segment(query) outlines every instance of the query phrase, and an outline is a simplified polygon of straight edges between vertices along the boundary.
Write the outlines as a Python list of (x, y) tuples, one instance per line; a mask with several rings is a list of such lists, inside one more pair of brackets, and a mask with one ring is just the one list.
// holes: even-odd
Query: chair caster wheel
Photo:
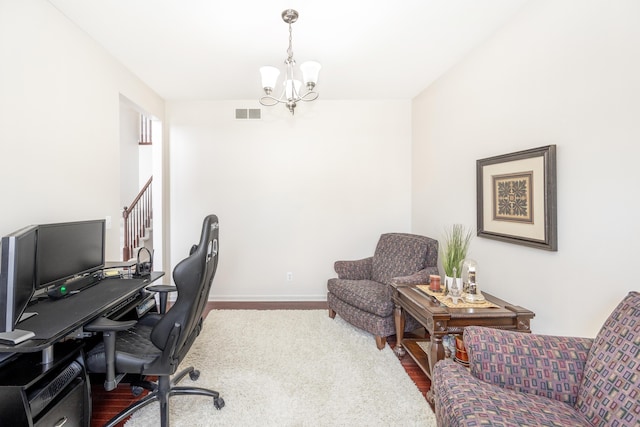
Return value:
[(197, 381), (200, 375), (200, 371), (196, 370), (192, 370), (194, 371), (189, 372), (189, 376), (192, 381)]
[(224, 402), (223, 398), (219, 397), (218, 398), (214, 398), (214, 407), (218, 410), (225, 406), (225, 402)]
[(136, 386), (132, 386), (131, 389), (133, 396), (137, 397), (141, 395), (144, 389), (142, 388), (144, 387)]

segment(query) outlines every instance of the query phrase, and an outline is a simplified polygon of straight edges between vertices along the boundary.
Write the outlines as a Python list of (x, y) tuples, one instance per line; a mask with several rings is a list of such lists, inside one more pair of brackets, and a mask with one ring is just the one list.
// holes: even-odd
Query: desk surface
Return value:
[(107, 279), (78, 293), (59, 300), (44, 299), (28, 307), (27, 311), (38, 313), (20, 323), (17, 328), (34, 332), (34, 337), (15, 346), (0, 344), (0, 353), (20, 353), (33, 352), (45, 349), (77, 329), (104, 314), (164, 275), (164, 272), (155, 272), (145, 278), (119, 279)]

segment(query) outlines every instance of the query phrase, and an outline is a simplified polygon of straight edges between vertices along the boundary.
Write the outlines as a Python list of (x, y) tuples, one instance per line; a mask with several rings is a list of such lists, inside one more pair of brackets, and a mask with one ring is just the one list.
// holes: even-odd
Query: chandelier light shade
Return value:
[(262, 85), (264, 89), (267, 94), (271, 94), (272, 91), (276, 83), (280, 73), (280, 70), (275, 67), (271, 66), (264, 66), (260, 68), (262, 80)]
[(277, 98), (273, 95), (280, 73), (278, 68), (271, 66), (264, 66), (260, 68), (262, 85), (265, 95), (259, 100), (262, 105), (268, 106), (272, 106), (283, 103), (293, 115), (297, 104), (301, 101), (305, 102), (312, 101), (318, 98), (318, 94), (315, 89), (321, 67), (320, 63), (313, 61), (309, 61), (305, 62), (300, 65), (300, 70), (304, 84), (297, 78), (297, 74), (295, 68), (296, 63), (293, 57), (292, 42), (292, 24), (297, 21), (299, 15), (298, 12), (292, 9), (288, 9), (282, 12), (282, 20), (289, 25), (289, 45), (287, 51), (287, 57), (284, 62), (285, 66), (285, 72), (282, 90)]

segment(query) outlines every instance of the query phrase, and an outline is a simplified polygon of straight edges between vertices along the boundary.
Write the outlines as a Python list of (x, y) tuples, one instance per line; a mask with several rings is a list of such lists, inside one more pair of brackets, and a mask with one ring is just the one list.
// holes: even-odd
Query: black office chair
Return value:
[(198, 378), (199, 372), (191, 366), (170, 378), (175, 372), (202, 328), (203, 313), (218, 263), (218, 219), (216, 215), (209, 215), (204, 220), (200, 242), (191, 249), (190, 256), (179, 263), (173, 271), (173, 278), (178, 290), (176, 301), (165, 314), (150, 313), (137, 321), (118, 322), (102, 317), (84, 328), (91, 332), (103, 332), (103, 341), (87, 353), (87, 364), (89, 372), (106, 374), (105, 390), (113, 390), (126, 374), (138, 374), (142, 376), (158, 376), (158, 384), (142, 381), (141, 385), (152, 390), (149, 394), (126, 409), (108, 422), (105, 426), (113, 426), (125, 419), (137, 410), (155, 401), (160, 403), (161, 427), (169, 426), (169, 397), (173, 395), (202, 395), (212, 397), (215, 409), (221, 409), (225, 404), (218, 392), (196, 387), (180, 387), (175, 385), (188, 374), (193, 381)]

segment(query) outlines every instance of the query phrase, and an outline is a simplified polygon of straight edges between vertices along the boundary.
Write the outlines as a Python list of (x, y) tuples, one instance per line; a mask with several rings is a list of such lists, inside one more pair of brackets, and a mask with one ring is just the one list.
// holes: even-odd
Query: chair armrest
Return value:
[(90, 332), (98, 332), (119, 331), (123, 331), (128, 329), (134, 326), (137, 322), (136, 320), (126, 321), (117, 321), (109, 319), (105, 317), (99, 317), (99, 318), (88, 324), (84, 326), (84, 330)]
[(89, 324), (84, 326), (84, 331), (95, 332), (103, 332), (103, 337), (105, 360), (106, 365), (104, 387), (106, 391), (110, 391), (116, 388), (119, 381), (123, 378), (124, 374), (116, 377), (115, 372), (115, 364), (116, 336), (118, 331), (124, 331), (130, 329), (138, 322), (134, 320), (128, 321), (115, 321), (104, 317), (100, 317)]
[(438, 267), (429, 267), (415, 273), (411, 275), (406, 276), (394, 277), (392, 280), (395, 284), (408, 285), (429, 284), (429, 275), (438, 275)]
[(146, 287), (145, 289), (149, 291), (158, 292), (173, 292), (177, 291), (177, 287), (174, 285), (159, 284), (155, 285), (151, 285)]
[(338, 279), (355, 280), (363, 280), (371, 278), (373, 256), (359, 260), (345, 261), (336, 261), (334, 264), (334, 269), (338, 275)]
[(170, 292), (177, 292), (177, 286), (172, 285), (160, 284), (148, 286), (147, 285), (146, 290), (158, 293), (159, 295), (159, 311), (161, 314), (165, 314), (167, 310), (168, 294)]
[(532, 334), (473, 326), (464, 329), (464, 342), (469, 358), (471, 374), (484, 381), (508, 389), (555, 399), (573, 406), (576, 402), (578, 390), (582, 380), (585, 365), (593, 340), (588, 338), (568, 337)]

